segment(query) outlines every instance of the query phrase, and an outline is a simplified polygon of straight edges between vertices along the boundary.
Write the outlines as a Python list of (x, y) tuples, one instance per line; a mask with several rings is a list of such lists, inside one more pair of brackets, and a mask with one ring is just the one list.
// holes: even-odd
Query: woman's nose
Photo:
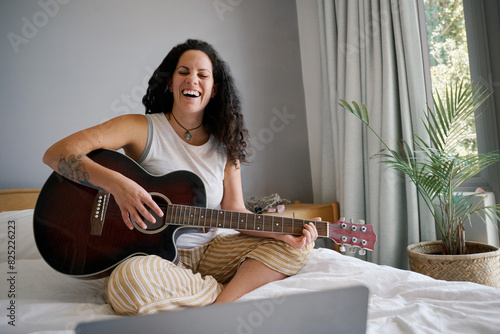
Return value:
[(196, 74), (194, 72), (193, 74), (189, 74), (186, 79), (186, 82), (190, 84), (198, 84), (198, 78)]

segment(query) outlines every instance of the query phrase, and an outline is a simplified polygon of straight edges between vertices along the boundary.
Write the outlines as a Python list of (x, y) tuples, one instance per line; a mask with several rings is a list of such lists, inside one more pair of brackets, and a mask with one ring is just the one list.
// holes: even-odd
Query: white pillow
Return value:
[(33, 209), (28, 210), (0, 212), (0, 262), (6, 262), (13, 259), (11, 256), (15, 254), (15, 260), (28, 259), (40, 259), (41, 257), (34, 240), (33, 229)]

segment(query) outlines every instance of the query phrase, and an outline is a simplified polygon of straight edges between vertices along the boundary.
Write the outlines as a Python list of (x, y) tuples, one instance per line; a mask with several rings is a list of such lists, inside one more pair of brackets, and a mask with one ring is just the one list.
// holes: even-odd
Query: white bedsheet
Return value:
[[(439, 281), (416, 273), (370, 263), (325, 249), (316, 249), (305, 267), (295, 276), (266, 285), (242, 297), (242, 301), (363, 284), (370, 289), (367, 333), (500, 333), (500, 290), (472, 283)], [(101, 319), (119, 318), (104, 300), (102, 294), (103, 280), (86, 281), (71, 278), (55, 272), (41, 258), (35, 247), (31, 230), (32, 209), (15, 212), (0, 213), (0, 271), (3, 277), (0, 281), (0, 333), (72, 333), (77, 323)], [(15, 221), (16, 262), (13, 271), (8, 261), (9, 239), (8, 229), (9, 221)], [(12, 302), (15, 306), (14, 316), (15, 326), (9, 325)], [(15, 279), (14, 286), (8, 281), (13, 275)]]

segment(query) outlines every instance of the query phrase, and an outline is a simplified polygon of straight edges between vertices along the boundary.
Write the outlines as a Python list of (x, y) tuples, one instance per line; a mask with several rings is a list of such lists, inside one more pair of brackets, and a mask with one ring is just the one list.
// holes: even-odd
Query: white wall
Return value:
[(297, 6), (302, 72), (304, 84), (306, 111), (307, 111), (308, 136), (313, 190), (314, 201), (320, 203), (322, 198), (321, 191), (321, 130), (321, 112), (322, 98), (321, 75), (321, 68), (318, 7), (316, 1), (302, 0), (296, 0)]
[(139, 0), (35, 0), (31, 1), (1, 0), (0, 5), (0, 148), (0, 188), (41, 187), (51, 170), (40, 162), (44, 151), (57, 140), (76, 131), (125, 113), (144, 113), (140, 101), (145, 90), (145, 84), (152, 72), (172, 47), (188, 38), (199, 38), (211, 42), (231, 67), (242, 95), (247, 125), (252, 135), (255, 154), (251, 156), (252, 163), (242, 169), (245, 196), (261, 196), (276, 192), (292, 200), (312, 201), (311, 168), (309, 162), (309, 147), (300, 56), (296, 2), (292, 0), (183, 0)]

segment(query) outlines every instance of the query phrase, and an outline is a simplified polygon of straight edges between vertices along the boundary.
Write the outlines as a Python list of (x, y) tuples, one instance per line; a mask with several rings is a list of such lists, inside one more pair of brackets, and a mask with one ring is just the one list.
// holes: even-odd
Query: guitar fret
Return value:
[(192, 209), (191, 217), (192, 219), (191, 225), (193, 226), (197, 224), (195, 223), (196, 217), (197, 208), (195, 207), (190, 208)]
[(196, 220), (197, 212), (199, 211), (197, 207), (194, 207), (193, 210), (192, 218), (193, 220), (192, 225), (196, 225)]
[[(200, 219), (201, 220), (202, 213), (201, 212), (201, 210), (203, 209), (199, 208), (198, 209), (198, 226), (202, 226)], [(196, 213), (196, 210), (195, 211)]]
[(264, 222), (265, 216), (263, 215), (259, 215), (258, 218), (260, 221), (254, 228), (254, 230), (259, 231), (261, 231), (262, 228), (261, 228), (260, 224), (264, 225), (263, 224), (263, 220)]
[(177, 206), (175, 205), (170, 206), (172, 207), (172, 208), (171, 212), (172, 211), (170, 216), (169, 223), (174, 224), (175, 224), (177, 211)]
[(261, 230), (264, 231), (268, 232), (272, 231), (272, 227), (273, 225), (272, 221), (269, 221), (269, 219), (264, 219), (263, 222)]
[(165, 212), (164, 219), (166, 224), (167, 223), (170, 221), (171, 221), (171, 208), (172, 210), (171, 206), (168, 206)]
[[(210, 227), (212, 216), (212, 211), (214, 210), (209, 209), (205, 209), (205, 224), (204, 222), (205, 226), (206, 226)], [(208, 217), (209, 215), (210, 212), (210, 218)], [(207, 221), (208, 219), (208, 223)]]
[(205, 219), (204, 219), (206, 211), (207, 210), (203, 208), (199, 208), (199, 214), (198, 218), (199, 226), (206, 226)]
[(177, 205), (175, 205), (175, 214), (174, 218), (175, 216), (174, 221), (175, 221), (174, 224), (178, 222), (179, 220), (179, 206)]
[(180, 216), (182, 213), (182, 207), (178, 206), (177, 207), (176, 212), (177, 210), (177, 216), (176, 214), (177, 219), (176, 222), (179, 223), (181, 219)]
[(187, 208), (183, 206), (181, 208), (183, 220), (179, 223), (185, 222), (186, 220), (186, 212)]
[(192, 223), (190, 224), (195, 225), (196, 225), (196, 219), (197, 207), (194, 207), (192, 208), (193, 212), (191, 215), (192, 219)]

